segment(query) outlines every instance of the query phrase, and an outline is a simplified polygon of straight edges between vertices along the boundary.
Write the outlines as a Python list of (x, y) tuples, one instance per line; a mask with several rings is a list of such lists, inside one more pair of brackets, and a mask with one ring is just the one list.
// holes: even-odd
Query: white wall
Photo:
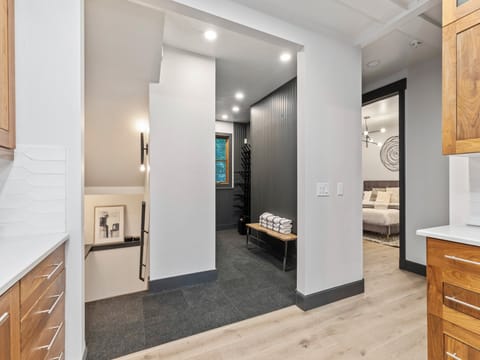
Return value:
[(86, 0), (85, 31), (86, 58), (85, 101), (85, 186), (143, 186), (145, 173), (139, 172), (140, 158), (138, 125), (142, 122), (148, 122), (148, 99), (149, 83), (158, 80), (161, 57), (164, 17), (163, 13), (135, 5), (127, 1), (109, 0)]
[(85, 220), (84, 236), (85, 244), (93, 244), (94, 240), (94, 209), (98, 206), (110, 206), (125, 205), (125, 236), (140, 236), (141, 222), (141, 206), (144, 199), (144, 193), (141, 194), (126, 194), (118, 195), (112, 194), (90, 195), (86, 194), (84, 206)]
[(110, 250), (94, 251), (89, 254), (85, 262), (85, 301), (89, 302), (119, 296), (147, 290), (147, 282), (139, 281), (139, 266), (140, 246), (124, 248)]
[[(363, 279), (363, 268), (361, 230), (361, 210), (358, 205), (361, 200), (362, 188), (360, 132), (361, 126), (361, 49), (333, 38), (314, 33), (228, 0), (149, 0), (150, 3), (187, 12), (191, 15), (198, 16), (195, 11), (180, 9), (185, 4), (203, 12), (202, 16), (212, 23), (226, 26), (219, 18), (230, 20), (243, 26), (235, 26), (235, 30), (256, 36), (252, 28), (305, 46), (304, 51), (298, 57), (298, 237), (298, 254), (297, 290), (305, 295)], [(333, 190), (338, 182), (343, 182), (345, 193), (343, 197), (332, 196), (327, 198), (316, 197), (316, 182), (328, 182)]]
[(161, 67), (160, 83), (150, 85), (150, 119), (151, 123), (150, 138), (150, 205), (150, 277), (154, 280), (215, 269), (215, 157), (214, 153), (215, 131), (215, 60), (194, 54), (166, 47)]
[[(363, 180), (399, 180), (399, 172), (394, 172), (387, 169), (381, 161), (380, 155), (381, 147), (377, 146), (373, 144), (369, 144), (368, 149), (363, 142), (362, 147)], [(386, 132), (384, 133), (376, 133), (372, 136), (374, 141), (384, 143), (389, 138), (393, 136), (398, 136), (398, 123), (393, 125), (385, 126)]]
[(411, 67), (382, 81), (371, 84), (365, 84), (364, 93), (403, 78), (407, 77), (405, 128), (406, 134), (406, 260), (422, 264), (426, 264), (425, 238), (416, 235), (417, 229), (448, 224), (449, 218), (449, 169), (448, 158), (442, 155), (442, 79), (441, 56)]
[(67, 153), (66, 200), (66, 228), (70, 236), (66, 251), (67, 276), (66, 291), (66, 359), (82, 359), (85, 346), (84, 328), (83, 209), (83, 47), (83, 0), (41, 0), (33, 2), (29, 0), (16, 0), (16, 72), (17, 124), (17, 145), (51, 145), (64, 147)]

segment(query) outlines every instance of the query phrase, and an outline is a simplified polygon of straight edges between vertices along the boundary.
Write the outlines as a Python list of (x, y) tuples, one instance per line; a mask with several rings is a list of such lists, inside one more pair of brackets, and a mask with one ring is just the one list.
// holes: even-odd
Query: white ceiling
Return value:
[[(223, 28), (214, 27), (206, 23), (174, 13), (167, 12), (165, 19), (164, 40), (165, 44), (207, 56), (216, 58), (216, 85), (217, 89), (216, 104), (217, 119), (220, 120), (223, 114), (227, 114), (230, 121), (245, 122), (249, 120), (249, 107), (289, 80), (296, 76), (296, 53), (299, 49), (298, 45), (285, 41), (278, 41), (274, 44), (245, 35), (230, 31)], [(216, 42), (209, 42), (204, 39), (203, 34), (207, 29), (213, 29), (219, 34)], [(284, 52), (290, 52), (293, 56), (292, 61), (288, 63), (280, 63), (279, 56)], [(245, 99), (241, 101), (236, 100), (234, 96), (237, 91), (242, 91), (245, 95)], [(241, 113), (233, 114), (231, 109), (235, 104), (241, 108)]]
[(390, 127), (394, 126), (398, 124), (399, 114), (399, 99), (397, 94), (396, 96), (390, 97), (386, 99), (380, 100), (362, 107), (362, 128), (364, 125), (364, 121), (365, 117), (370, 117), (367, 119), (369, 130), (378, 130), (383, 127)]
[[(363, 49), (363, 62), (364, 66), (363, 77), (364, 83), (373, 82), (387, 75), (398, 72), (415, 63), (441, 54), (441, 0), (300, 0), (232, 0), (249, 7), (272, 15), (284, 20), (314, 31), (326, 31), (336, 34), (344, 40), (360, 45)], [(409, 45), (412, 40), (422, 40), (423, 45), (415, 49)], [(365, 64), (374, 60), (380, 60), (380, 65), (374, 68), (370, 68)]]

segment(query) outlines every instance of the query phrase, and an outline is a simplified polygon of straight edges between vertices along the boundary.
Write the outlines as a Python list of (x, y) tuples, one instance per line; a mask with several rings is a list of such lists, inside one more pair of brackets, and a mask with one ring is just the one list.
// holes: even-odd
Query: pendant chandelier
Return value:
[(371, 136), (372, 134), (379, 133), (385, 133), (387, 129), (383, 128), (376, 130), (369, 130), (368, 125), (368, 121), (370, 118), (370, 116), (366, 116), (363, 118), (364, 122), (364, 130), (362, 134), (362, 140), (365, 144), (366, 148), (368, 148), (369, 144), (375, 145), (379, 147), (380, 147), (384, 144), (383, 143), (375, 141)]

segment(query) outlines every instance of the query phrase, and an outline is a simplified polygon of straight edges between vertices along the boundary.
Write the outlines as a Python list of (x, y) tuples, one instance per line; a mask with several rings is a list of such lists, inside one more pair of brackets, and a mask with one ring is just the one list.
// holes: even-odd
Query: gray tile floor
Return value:
[(109, 360), (116, 357), (158, 345), (289, 306), (295, 304), (296, 271), (282, 272), (280, 261), (264, 251), (256, 248), (249, 251), (245, 249), (245, 238), (233, 230), (217, 231), (217, 258), (218, 280), (212, 283), (157, 293), (139, 293), (90, 303), (86, 303), (86, 337), (89, 360)]

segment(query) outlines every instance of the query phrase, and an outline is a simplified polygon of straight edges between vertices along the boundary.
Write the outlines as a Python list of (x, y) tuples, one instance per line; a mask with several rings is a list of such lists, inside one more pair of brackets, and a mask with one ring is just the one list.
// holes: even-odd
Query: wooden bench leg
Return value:
[(288, 252), (288, 241), (283, 242), (285, 243), (285, 249), (283, 263), (283, 270), (285, 273), (286, 269), (287, 260)]
[(251, 232), (251, 230), (248, 226), (247, 230), (246, 239), (246, 247), (248, 251), (249, 248), (249, 239)]

